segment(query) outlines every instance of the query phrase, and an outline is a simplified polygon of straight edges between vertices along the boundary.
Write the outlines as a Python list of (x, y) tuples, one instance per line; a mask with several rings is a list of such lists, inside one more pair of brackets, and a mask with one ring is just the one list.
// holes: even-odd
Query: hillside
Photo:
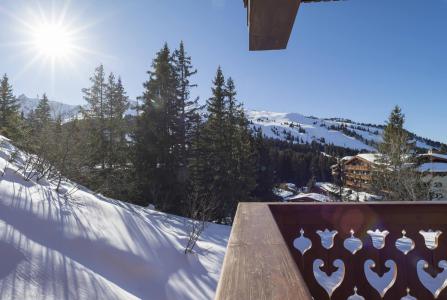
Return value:
[[(316, 142), (322, 144), (332, 144), (338, 146), (360, 151), (375, 151), (382, 138), (383, 125), (368, 124), (360, 123), (345, 119), (337, 118), (320, 118), (309, 116), (305, 116), (298, 113), (283, 113), (264, 111), (246, 110), (247, 116), (249, 120), (255, 128), (260, 128), (265, 135), (272, 138), (284, 140), (292, 140), (297, 143), (307, 143)], [(50, 101), (50, 105), (53, 115), (57, 116), (60, 115), (64, 118), (69, 118), (75, 116), (80, 112), (81, 106), (71, 105), (55, 101)], [(39, 99), (22, 95), (18, 97), (21, 108), (25, 116), (38, 105)], [(412, 133), (410, 133), (419, 148), (424, 149), (441, 148), (441, 143), (420, 137)], [(136, 115), (136, 108), (137, 102), (134, 100), (130, 100), (130, 105), (125, 115)]]
[[(306, 143), (317, 142), (321, 144), (333, 144), (337, 146), (358, 150), (375, 151), (378, 143), (382, 141), (383, 126), (371, 124), (367, 124), (359, 123), (344, 119), (337, 118), (325, 119), (314, 117), (309, 117), (296, 113), (284, 113), (261, 111), (247, 111), (247, 116), (254, 127), (260, 128), (265, 135), (272, 138), (286, 140), (292, 140), (296, 143)], [(419, 148), (426, 149), (436, 148), (441, 146), (439, 143), (422, 138), (410, 133)]]
[(2, 299), (187, 299), (213, 299), (230, 229), (226, 226), (209, 224), (198, 244), (197, 253), (186, 256), (182, 251), (186, 241), (187, 228), (190, 220), (131, 205), (95, 194), (84, 188), (76, 189), (74, 183), (64, 182), (61, 193), (56, 192), (52, 183), (44, 179), (38, 182), (25, 180), (21, 168), (26, 158), (25, 154), (20, 152), (13, 162), (9, 162), (15, 150), (8, 140), (0, 136), (0, 187), (0, 288)]

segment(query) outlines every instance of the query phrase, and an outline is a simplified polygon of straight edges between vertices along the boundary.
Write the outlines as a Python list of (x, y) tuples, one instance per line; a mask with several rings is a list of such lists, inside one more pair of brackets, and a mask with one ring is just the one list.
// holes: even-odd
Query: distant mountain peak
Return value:
[[(49, 103), (51, 110), (52, 115), (55, 117), (61, 116), (63, 118), (68, 118), (76, 115), (79, 113), (81, 106), (77, 105), (72, 105), (63, 103), (57, 101), (49, 100)], [(17, 97), (20, 104), (20, 109), (26, 117), (31, 111), (36, 109), (40, 100), (39, 98), (29, 98), (24, 93)]]

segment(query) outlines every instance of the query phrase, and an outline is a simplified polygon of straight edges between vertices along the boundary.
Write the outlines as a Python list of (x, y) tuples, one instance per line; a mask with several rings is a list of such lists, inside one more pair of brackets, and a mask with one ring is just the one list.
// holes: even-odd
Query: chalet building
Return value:
[(447, 200), (447, 154), (441, 154), (431, 151), (426, 154), (420, 155), (418, 159), (419, 167), (419, 171), (425, 174), (424, 179), (431, 182), (431, 188), (430, 195), (433, 200)]
[[(346, 187), (356, 190), (369, 191), (371, 187), (371, 183), (372, 179), (371, 174), (372, 169), (375, 167), (379, 158), (379, 154), (371, 153), (366, 153), (364, 154), (360, 154), (356, 156), (343, 158), (342, 161), (342, 168), (341, 172), (345, 173), (344, 174), (345, 182)], [(338, 171), (334, 168), (333, 169), (333, 173)]]
[[(354, 190), (361, 191), (369, 191), (371, 188), (371, 183), (372, 179), (371, 172), (378, 164), (379, 154), (371, 153), (366, 153), (351, 157), (346, 157), (342, 159), (340, 171), (340, 165), (336, 165), (332, 166), (332, 172), (334, 176), (338, 176), (339, 172), (343, 172), (345, 186)], [(423, 180), (431, 181), (431, 198), (434, 200), (447, 200), (447, 154), (442, 154), (431, 151), (427, 152), (429, 153), (418, 155), (418, 170), (425, 175)]]

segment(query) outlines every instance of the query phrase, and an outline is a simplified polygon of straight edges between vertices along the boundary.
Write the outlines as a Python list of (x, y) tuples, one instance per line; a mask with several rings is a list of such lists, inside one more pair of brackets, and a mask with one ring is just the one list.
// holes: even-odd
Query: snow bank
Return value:
[[(43, 181), (39, 183), (25, 181), (17, 170), (17, 165), (6, 163), (14, 148), (3, 138), (0, 150), (0, 170), (5, 169), (5, 174), (0, 179), (0, 293), (2, 299), (207, 299), (213, 299), (231, 227), (213, 224), (209, 225), (198, 243), (197, 254), (185, 255), (182, 251), (187, 239), (188, 219), (165, 214), (95, 195), (86, 189), (78, 190), (69, 197), (58, 194), (50, 183)], [(73, 186), (67, 182), (63, 188), (70, 190)]]

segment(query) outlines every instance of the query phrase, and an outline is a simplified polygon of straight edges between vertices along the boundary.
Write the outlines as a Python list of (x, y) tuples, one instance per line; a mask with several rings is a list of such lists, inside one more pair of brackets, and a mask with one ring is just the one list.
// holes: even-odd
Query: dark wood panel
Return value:
[[(335, 291), (330, 300), (344, 300), (353, 294), (354, 287), (358, 288), (359, 294), (369, 300), (389, 300), (400, 299), (406, 295), (406, 289), (411, 287), (411, 294), (417, 298), (426, 300), (435, 299), (431, 293), (421, 284), (417, 274), (417, 264), (422, 260), (428, 262), (429, 267), (427, 272), (433, 277), (442, 271), (437, 265), (441, 260), (447, 260), (447, 236), (444, 236), (447, 231), (447, 204), (430, 202), (409, 202), (405, 203), (325, 204), (271, 204), (270, 208), (287, 245), (311, 293), (315, 299), (324, 300), (329, 299), (328, 295), (316, 280), (313, 271), (313, 264), (316, 259), (322, 259), (326, 265), (322, 269), (329, 274), (336, 270), (331, 265), (334, 260), (341, 259), (346, 267), (346, 275), (342, 283)], [(369, 283), (363, 270), (365, 262), (370, 258), (377, 264), (372, 270), (380, 275), (389, 270), (384, 266), (387, 260), (393, 260), (397, 266), (397, 276), (394, 284), (382, 298)], [(427, 248), (419, 230), (441, 230), (438, 247), (433, 250)], [(334, 246), (328, 250), (322, 247), (320, 238), (315, 231), (326, 229), (339, 231), (334, 240)], [(344, 240), (350, 236), (350, 229), (355, 230), (355, 236), (363, 242), (363, 248), (353, 255), (343, 247)], [(300, 229), (304, 230), (306, 238), (312, 240), (312, 247), (303, 255), (293, 247), (293, 240), (299, 236)], [(374, 248), (370, 237), (366, 231), (376, 229), (389, 231), (382, 249)], [(402, 230), (406, 230), (406, 236), (414, 241), (414, 249), (405, 255), (396, 248), (395, 242), (402, 237)], [(447, 299), (447, 290), (444, 290), (437, 299)]]
[[(243, 0), (244, 4), (247, 9), (247, 20), (249, 28), (249, 46), (250, 50), (277, 50), (286, 48), (292, 31), (300, 3), (313, 2), (320, 2), (320, 0)], [(324, 1), (338, 1), (336, 0), (321, 0)]]

